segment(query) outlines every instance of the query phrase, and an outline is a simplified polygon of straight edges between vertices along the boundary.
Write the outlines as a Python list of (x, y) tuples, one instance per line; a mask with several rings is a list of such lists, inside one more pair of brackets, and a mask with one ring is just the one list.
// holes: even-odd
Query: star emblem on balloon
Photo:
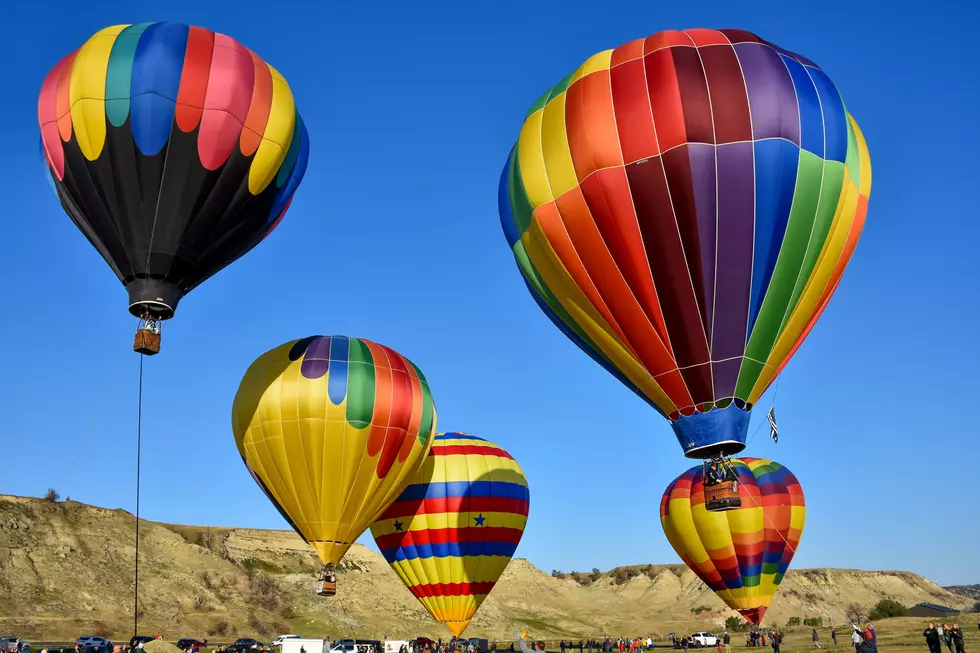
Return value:
[(401, 521), (395, 520), (393, 525), (395, 529), (398, 533), (403, 531), (403, 524)]
[(481, 513), (478, 517), (474, 518), (475, 524), (478, 526), (483, 526), (486, 519)]

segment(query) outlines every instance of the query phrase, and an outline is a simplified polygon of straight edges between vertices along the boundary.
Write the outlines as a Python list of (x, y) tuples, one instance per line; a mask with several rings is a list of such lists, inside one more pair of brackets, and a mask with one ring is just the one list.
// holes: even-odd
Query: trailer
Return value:
[(291, 637), (282, 640), (279, 647), (281, 653), (328, 653), (329, 640), (317, 638), (309, 638)]

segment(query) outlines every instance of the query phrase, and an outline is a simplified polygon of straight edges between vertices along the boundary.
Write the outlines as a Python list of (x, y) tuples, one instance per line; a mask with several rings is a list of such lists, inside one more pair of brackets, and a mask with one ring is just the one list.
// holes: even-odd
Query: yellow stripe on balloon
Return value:
[(87, 160), (93, 161), (99, 157), (105, 144), (106, 136), (105, 91), (109, 59), (116, 38), (128, 25), (116, 25), (101, 30), (95, 34), (79, 49), (72, 66), (69, 84), (69, 98), (72, 124), (79, 148)]
[(532, 209), (555, 200), (548, 178), (542, 140), (542, 126), (544, 115), (543, 109), (539, 109), (527, 117), (522, 127), (518, 141), (518, 159), (520, 163), (520, 174)]
[(269, 117), (260, 143), (249, 169), (249, 190), (252, 195), (258, 195), (269, 185), (276, 176), (290, 146), (296, 126), (296, 111), (294, 97), (286, 81), (280, 73), (271, 66), (268, 66), (272, 77), (272, 97)]
[(397, 561), (390, 566), (400, 575), (411, 580), (408, 585), (421, 585), (427, 582), (421, 579), (443, 578), (465, 578), (468, 583), (496, 582), (509, 563), (510, 558), (506, 556), (432, 557)]
[(537, 217), (533, 217), (529, 226), (521, 238), (529, 257), (540, 275), (557, 300), (579, 327), (614, 366), (619, 370), (663, 411), (669, 414), (678, 409), (641, 363), (636, 360), (574, 282), (545, 236)]
[(541, 125), (541, 136), (542, 150), (551, 196), (558, 198), (579, 185), (569, 146), (565, 118), (565, 104), (568, 93), (562, 92), (550, 100), (543, 109), (543, 117)]
[(860, 180), (859, 191), (861, 196), (867, 198), (870, 194), (872, 178), (872, 171), (870, 157), (866, 141), (860, 128), (852, 116), (848, 114), (851, 125), (855, 133), (859, 153), (860, 169)]
[(568, 85), (570, 86), (579, 80), (591, 74), (609, 69), (611, 65), (611, 56), (614, 50), (610, 49), (598, 53), (592, 56), (583, 63), (573, 74)]
[[(514, 513), (502, 512), (472, 511), (474, 512), (454, 512), (423, 514), (412, 517), (401, 517), (396, 519), (402, 527), (401, 531), (421, 531), (429, 529), (435, 529), (456, 528), (460, 526), (475, 526), (475, 519), (481, 515), (485, 518), (483, 525), (489, 527), (494, 527), (523, 529), (526, 523), (527, 516)], [(383, 535), (399, 532), (394, 525), (396, 518), (376, 523), (373, 529), (373, 533), (376, 538)]]

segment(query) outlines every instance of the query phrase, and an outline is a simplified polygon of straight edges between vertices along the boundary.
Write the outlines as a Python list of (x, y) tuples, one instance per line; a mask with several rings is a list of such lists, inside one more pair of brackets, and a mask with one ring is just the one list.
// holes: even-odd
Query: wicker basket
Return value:
[(737, 482), (727, 481), (715, 485), (704, 487), (704, 496), (706, 508), (711, 511), (735, 509), (741, 507), (741, 502), (737, 486)]
[(133, 349), (137, 352), (149, 356), (159, 353), (161, 341), (161, 335), (158, 333), (154, 334), (144, 329), (139, 329), (136, 333)]

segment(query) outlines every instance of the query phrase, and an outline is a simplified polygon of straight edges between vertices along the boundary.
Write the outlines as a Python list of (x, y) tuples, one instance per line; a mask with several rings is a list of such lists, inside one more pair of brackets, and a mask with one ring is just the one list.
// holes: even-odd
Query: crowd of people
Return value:
[(930, 653), (944, 653), (943, 648), (944, 644), (950, 653), (965, 653), (963, 633), (959, 625), (955, 623), (951, 627), (945, 623), (938, 626), (933, 623), (929, 623), (928, 627), (923, 631), (923, 635), (926, 641)]

